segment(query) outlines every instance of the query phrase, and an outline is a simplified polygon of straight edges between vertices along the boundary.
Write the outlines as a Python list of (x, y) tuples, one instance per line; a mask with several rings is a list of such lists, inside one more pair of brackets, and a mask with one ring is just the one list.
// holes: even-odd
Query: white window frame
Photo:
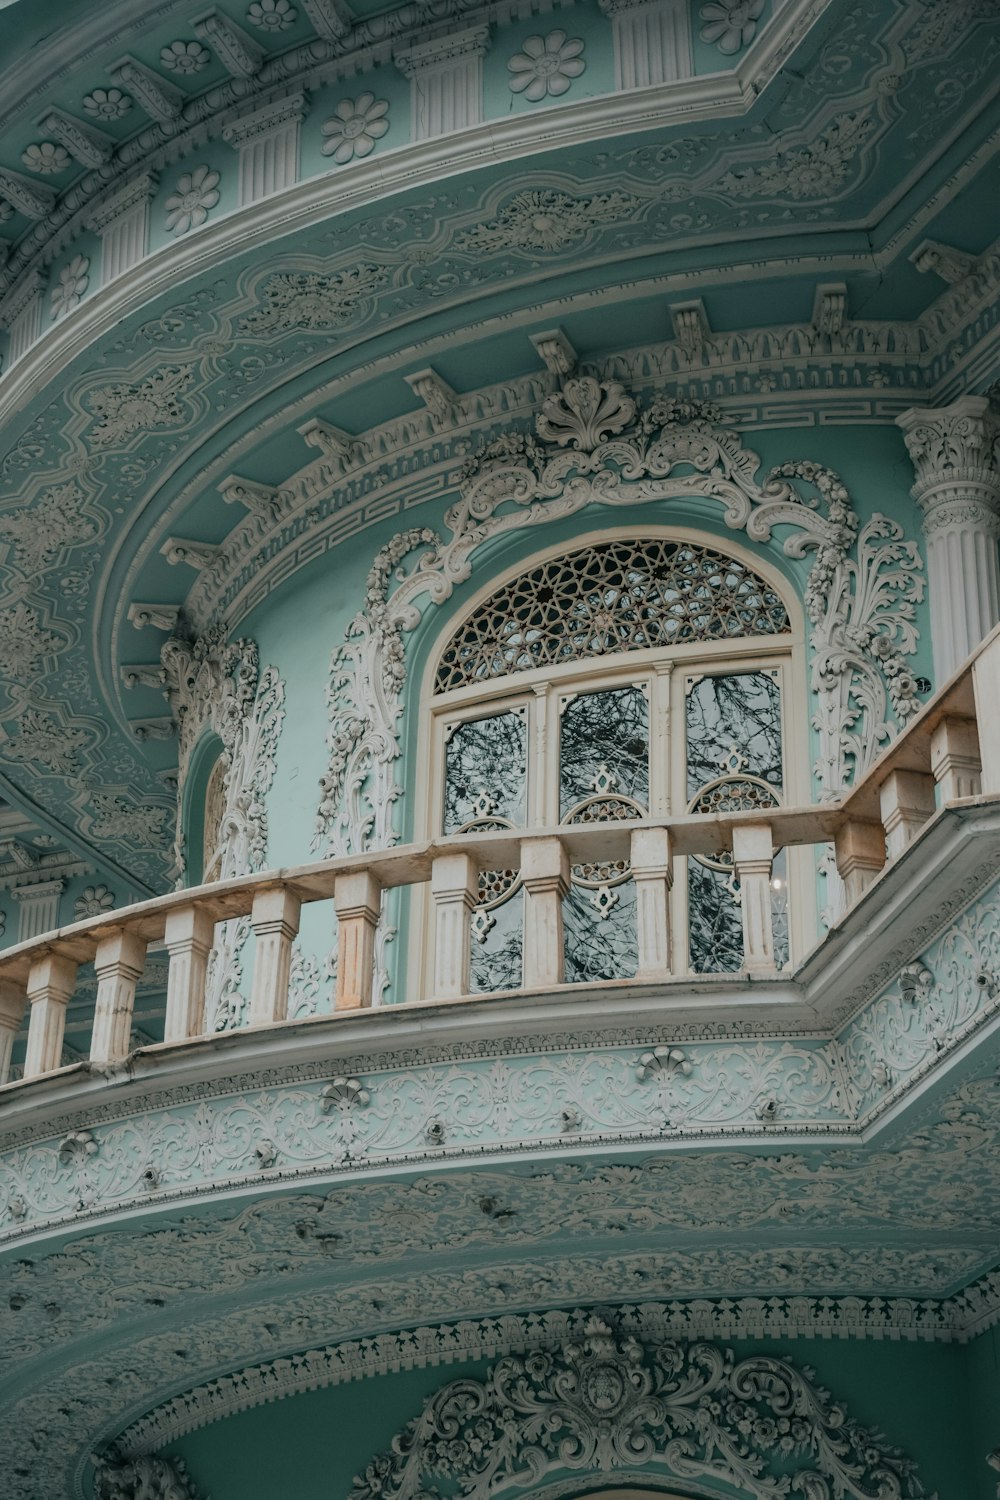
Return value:
[[(414, 834), (417, 839), (439, 837), (443, 828), (446, 726), (522, 706), (526, 708), (527, 785), (525, 830), (559, 825), (559, 733), (551, 729), (569, 695), (648, 682), (650, 757), (650, 816), (683, 816), (687, 810), (684, 720), (685, 684), (694, 676), (733, 675), (743, 670), (777, 670), (781, 689), (784, 780), (780, 806), (803, 806), (812, 802), (804, 611), (788, 580), (766, 561), (726, 538), (688, 528), (649, 525), (588, 532), (533, 554), (489, 578), (459, 614), (452, 615), (436, 637), (422, 679), (417, 785), (428, 790), (420, 802)], [(759, 576), (780, 596), (792, 628), (788, 633), (684, 643), (535, 668), (434, 693), (439, 658), (464, 620), (511, 580), (549, 560), (602, 542), (646, 538), (687, 542), (728, 554)], [(815, 863), (811, 847), (787, 849), (789, 888), (806, 892), (806, 898), (789, 902), (790, 968), (798, 964), (816, 941)], [(411, 907), (410, 972), (420, 975), (420, 995), (431, 995), (432, 973), (430, 896), (426, 887), (418, 887)], [(676, 858), (671, 899), (671, 974), (688, 974), (687, 857)], [(679, 734), (671, 733), (671, 722), (681, 725)]]

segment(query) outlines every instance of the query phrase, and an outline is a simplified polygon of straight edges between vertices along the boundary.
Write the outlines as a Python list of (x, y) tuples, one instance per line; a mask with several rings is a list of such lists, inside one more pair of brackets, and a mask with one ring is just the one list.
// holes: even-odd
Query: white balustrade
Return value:
[(573, 865), (626, 861), (635, 885), (636, 971), (621, 980), (641, 985), (669, 984), (685, 967), (683, 941), (671, 952), (672, 874), (676, 861), (730, 847), (740, 892), (744, 974), (775, 976), (771, 877), (775, 848), (833, 843), (849, 910), (902, 854), (964, 799), (1000, 799), (1000, 627), (837, 804), (768, 810), (767, 820), (746, 811), (537, 829), (481, 831), (212, 884), (149, 901), (16, 944), (0, 957), (0, 1086), (9, 1084), (13, 1051), (28, 1016), (23, 1075), (29, 1081), (59, 1069), (62, 1061), (67, 1008), (75, 989), (78, 963), (93, 960), (98, 980), (91, 1025), (90, 1061), (103, 1066), (123, 1061), (130, 1053), (136, 991), (149, 943), (162, 939), (169, 956), (163, 1047), (187, 1044), (205, 1036), (206, 976), (217, 923), (248, 916), (255, 940), (248, 1015), (252, 1027), (286, 1021), (292, 950), (303, 902), (332, 901), (337, 917), (338, 945), (335, 1014), (372, 1006), (376, 984), (376, 942), (385, 889), (426, 884), (432, 916), (429, 993), (433, 1000), (455, 1001), (470, 997), (471, 927), (482, 870), (519, 869), (523, 892), (523, 990), (536, 995), (565, 984), (563, 911)]

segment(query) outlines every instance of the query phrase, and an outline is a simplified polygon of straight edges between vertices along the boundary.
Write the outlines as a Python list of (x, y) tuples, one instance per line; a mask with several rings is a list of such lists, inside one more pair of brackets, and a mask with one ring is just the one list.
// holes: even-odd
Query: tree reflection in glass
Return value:
[(454, 833), (472, 822), (486, 818), (501, 818), (513, 826), (523, 825), (525, 813), (526, 726), (523, 714), (515, 711), (467, 721), (458, 725), (452, 733), (446, 748), (444, 834)]

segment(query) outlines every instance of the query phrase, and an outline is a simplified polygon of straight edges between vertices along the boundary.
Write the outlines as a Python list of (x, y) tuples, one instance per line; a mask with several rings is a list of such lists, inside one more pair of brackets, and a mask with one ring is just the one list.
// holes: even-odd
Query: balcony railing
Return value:
[(670, 882), (674, 857), (730, 851), (741, 894), (744, 977), (775, 974), (771, 862), (780, 847), (833, 843), (848, 910), (944, 806), (969, 798), (1000, 796), (1000, 629), (996, 630), (888, 749), (861, 782), (836, 804), (748, 812), (459, 835), (187, 889), (55, 931), (0, 954), (0, 1083), (8, 1079), (14, 1041), (29, 1013), (22, 1083), (60, 1069), (68, 1002), (74, 994), (79, 964), (93, 961), (97, 982), (89, 1055), (93, 1065), (117, 1064), (129, 1056), (136, 988), (150, 943), (164, 943), (169, 957), (163, 1048), (184, 1044), (205, 1034), (206, 977), (217, 922), (249, 916), (255, 944), (249, 1011), (250, 1027), (272, 1026), (286, 1021), (292, 951), (303, 903), (332, 902), (337, 918), (336, 1014), (371, 1006), (376, 978), (376, 933), (384, 890), (428, 884), (433, 908), (433, 998), (444, 1002), (470, 998), (471, 919), (481, 870), (519, 869), (525, 893), (522, 992), (549, 992), (564, 981), (563, 901), (573, 864), (628, 860), (635, 883), (638, 961), (633, 983), (656, 985), (670, 980)]

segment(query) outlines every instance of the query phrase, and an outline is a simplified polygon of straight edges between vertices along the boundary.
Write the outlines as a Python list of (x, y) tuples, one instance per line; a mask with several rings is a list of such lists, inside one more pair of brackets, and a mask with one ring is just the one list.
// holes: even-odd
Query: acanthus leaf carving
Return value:
[(811, 1500), (869, 1500), (875, 1493), (898, 1500), (925, 1494), (912, 1461), (846, 1413), (843, 1405), (815, 1383), (812, 1371), (762, 1354), (739, 1360), (732, 1349), (709, 1342), (644, 1344), (632, 1335), (618, 1336), (601, 1316), (593, 1315), (579, 1338), (555, 1351), (500, 1358), (481, 1381), (467, 1378), (449, 1382), (428, 1399), (423, 1409), (355, 1481), (349, 1500), (433, 1500), (453, 1493), (472, 1500), (522, 1493), (542, 1480), (575, 1473), (615, 1473), (626, 1478), (648, 1469), (674, 1478), (722, 1482), (760, 1500), (795, 1491)]
[(96, 1500), (199, 1500), (198, 1494), (182, 1461), (165, 1459), (155, 1456), (142, 1456), (121, 1461), (102, 1459), (96, 1460), (94, 1495)]

